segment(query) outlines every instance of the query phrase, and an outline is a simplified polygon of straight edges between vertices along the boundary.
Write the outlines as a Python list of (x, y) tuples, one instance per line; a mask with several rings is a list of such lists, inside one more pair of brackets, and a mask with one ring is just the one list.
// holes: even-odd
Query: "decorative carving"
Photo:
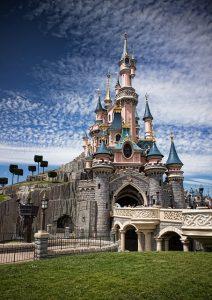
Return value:
[(122, 208), (120, 209), (116, 209), (114, 210), (114, 214), (115, 216), (124, 217), (129, 217), (139, 219), (158, 219), (158, 211), (156, 210), (139, 209), (126, 209)]
[(212, 214), (206, 213), (200, 213), (196, 214), (185, 214), (183, 217), (183, 226), (196, 227), (212, 227)]
[(182, 221), (182, 211), (176, 211), (172, 210), (174, 211), (164, 211), (164, 220), (175, 220)]

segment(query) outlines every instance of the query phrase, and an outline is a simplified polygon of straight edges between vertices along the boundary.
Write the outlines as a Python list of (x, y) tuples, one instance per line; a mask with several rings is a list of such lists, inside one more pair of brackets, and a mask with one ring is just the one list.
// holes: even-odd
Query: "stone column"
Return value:
[(48, 253), (48, 241), (49, 233), (45, 231), (40, 230), (34, 235), (35, 239), (35, 256), (37, 259), (41, 259), (46, 257)]
[(189, 250), (189, 240), (185, 239), (187, 240), (181, 240), (183, 245), (183, 250), (184, 252), (188, 252)]
[(150, 251), (152, 250), (151, 231), (149, 230), (143, 230), (143, 232), (145, 236), (145, 251)]
[(125, 231), (124, 230), (120, 230), (121, 238), (121, 251), (124, 252), (125, 250)]
[(138, 252), (143, 252), (144, 250), (142, 243), (142, 232), (140, 231), (136, 231), (138, 240)]
[(165, 251), (169, 251), (169, 238), (165, 238), (164, 241), (165, 247)]
[(162, 251), (162, 243), (163, 239), (161, 238), (156, 238), (156, 242), (157, 244), (156, 246), (157, 248), (156, 247), (157, 251)]

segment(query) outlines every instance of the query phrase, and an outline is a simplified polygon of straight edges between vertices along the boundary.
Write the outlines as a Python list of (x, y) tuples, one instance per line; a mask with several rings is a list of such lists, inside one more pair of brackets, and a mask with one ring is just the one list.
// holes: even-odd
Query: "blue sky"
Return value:
[[(112, 86), (114, 86), (118, 67), (117, 63), (122, 52), (123, 42), (123, 33), (127, 31), (129, 38), (129, 47), (137, 59), (137, 75), (132, 83), (139, 94), (138, 114), (142, 117), (144, 110), (144, 94), (148, 92), (151, 111), (154, 117), (154, 128), (159, 149), (167, 157), (169, 149), (169, 134), (172, 129), (175, 134), (175, 142), (180, 158), (184, 163), (185, 183), (198, 186), (202, 184), (212, 192), (211, 156), (212, 100), (212, 1), (179, 1), (100, 0), (74, 1), (70, 0), (40, 1), (10, 1), (2, 0), (0, 6), (0, 129), (0, 176), (7, 176), (7, 166), (11, 163), (18, 163), (25, 168), (33, 159), (34, 154), (43, 154), (53, 167), (70, 161), (82, 151), (81, 137), (94, 118), (94, 110), (96, 102), (96, 89), (100, 88), (103, 98), (105, 93), (106, 75), (109, 69), (112, 75)], [(141, 137), (144, 133), (141, 120)]]

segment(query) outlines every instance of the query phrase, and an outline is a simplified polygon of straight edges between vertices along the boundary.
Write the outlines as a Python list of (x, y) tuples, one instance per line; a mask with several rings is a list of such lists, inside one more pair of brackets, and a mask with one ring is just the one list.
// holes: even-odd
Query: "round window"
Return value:
[(128, 158), (130, 158), (132, 154), (132, 148), (130, 144), (128, 143), (126, 143), (123, 148), (123, 152), (125, 157)]

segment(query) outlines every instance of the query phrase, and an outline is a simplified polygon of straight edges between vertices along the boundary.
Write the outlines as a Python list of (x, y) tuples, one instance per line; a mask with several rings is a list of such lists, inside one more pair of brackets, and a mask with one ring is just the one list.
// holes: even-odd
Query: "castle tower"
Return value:
[(148, 162), (145, 166), (144, 172), (149, 178), (149, 199), (150, 205), (155, 204), (160, 205), (164, 204), (162, 202), (163, 197), (162, 193), (163, 185), (163, 174), (165, 173), (166, 169), (165, 165), (161, 162), (163, 157), (163, 156), (157, 147), (156, 142), (153, 142), (152, 146), (149, 151), (147, 155), (147, 158)]
[(173, 204), (175, 208), (185, 208), (184, 190), (183, 187), (183, 172), (181, 169), (183, 165), (183, 164), (179, 158), (175, 148), (174, 141), (174, 137), (172, 133), (171, 136), (171, 145), (168, 159), (166, 163), (168, 180), (169, 184), (171, 184), (173, 193), (174, 203)]
[(154, 141), (153, 127), (152, 124), (153, 118), (151, 113), (150, 110), (148, 102), (148, 96), (146, 93), (145, 97), (146, 99), (146, 103), (144, 116), (143, 118), (145, 126), (145, 139)]
[(100, 91), (98, 89), (98, 96), (97, 105), (95, 110), (96, 116), (96, 120), (97, 122), (101, 122), (104, 118), (105, 109), (102, 107), (100, 95)]
[(110, 177), (114, 170), (114, 167), (111, 161), (111, 153), (106, 146), (104, 140), (102, 140), (101, 144), (96, 153), (94, 154), (93, 167), (92, 166), (94, 176), (95, 186), (95, 200), (97, 204), (97, 235), (102, 237), (109, 236), (110, 232), (110, 204), (109, 187), (109, 183)]
[(138, 96), (135, 91), (135, 90), (132, 86), (132, 79), (135, 75), (136, 65), (136, 60), (129, 54), (128, 49), (127, 40), (127, 36), (125, 33), (124, 40), (124, 44), (123, 53), (120, 61), (119, 62), (119, 66), (120, 68), (119, 73), (121, 80), (121, 88), (117, 84), (116, 96), (115, 100), (117, 105), (121, 105), (122, 109), (121, 114), (122, 114), (122, 118), (125, 123), (129, 124), (130, 128), (130, 133), (132, 141), (136, 142), (136, 119), (135, 117), (136, 107), (138, 100)]

